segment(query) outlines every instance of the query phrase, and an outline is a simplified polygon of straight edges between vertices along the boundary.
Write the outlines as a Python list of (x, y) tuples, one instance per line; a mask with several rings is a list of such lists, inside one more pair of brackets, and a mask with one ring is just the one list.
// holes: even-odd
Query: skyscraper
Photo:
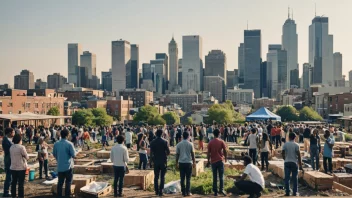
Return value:
[(225, 81), (223, 77), (219, 76), (204, 76), (204, 91), (209, 91), (213, 97), (214, 96), (220, 103), (225, 101), (225, 89), (226, 91), (225, 85)]
[(261, 97), (268, 97), (268, 93), (267, 80), (267, 61), (265, 61), (261, 63), (261, 73), (260, 71), (261, 77), (260, 75), (261, 79), (260, 81), (261, 93)]
[(238, 86), (238, 69), (234, 69), (233, 71), (229, 70), (228, 69), (226, 73), (227, 81), (226, 79), (227, 83), (226, 86), (228, 89), (232, 89), (236, 86)]
[(22, 70), (20, 74), (21, 75), (16, 75), (14, 78), (14, 89), (20, 89), (24, 90), (33, 89), (35, 88), (34, 76), (33, 73), (28, 70)]
[(176, 42), (174, 39), (174, 37), (172, 37), (172, 39), (169, 44), (168, 48), (169, 54), (169, 65), (170, 69), (169, 76), (169, 90), (175, 90), (176, 87), (178, 87), (178, 70), (179, 72), (178, 65), (178, 47)]
[(47, 85), (48, 89), (58, 89), (62, 88), (62, 85), (66, 83), (67, 83), (67, 78), (61, 75), (59, 74), (61, 73), (55, 73), (51, 75), (48, 75), (47, 78)]
[(292, 80), (293, 82), (294, 80), (295, 84), (292, 84), (291, 79), (291, 75), (290, 75), (292, 70), (298, 70), (298, 38), (295, 21), (294, 22), (293, 18), (294, 17), (290, 18), (290, 13), (288, 13), (288, 18), (285, 22), (282, 28), (282, 49), (287, 51), (287, 78), (288, 76), (287, 83), (289, 85), (296, 85), (296, 81), (298, 79), (294, 79)]
[(131, 61), (130, 68), (127, 69), (126, 75), (126, 88), (138, 88), (139, 82), (138, 70), (139, 68), (139, 45), (133, 44), (131, 46)]
[(244, 30), (244, 83), (243, 88), (246, 89), (253, 89), (255, 98), (260, 98), (260, 78), (261, 56), (261, 30)]
[(342, 83), (343, 79), (342, 74), (342, 54), (340, 52), (336, 52), (333, 54), (333, 58), (334, 74), (334, 86), (338, 87), (342, 87), (344, 83)]
[(150, 62), (152, 75), (152, 79), (154, 84), (154, 88), (156, 89), (156, 93), (160, 94), (158, 95), (165, 94), (166, 86), (166, 70), (165, 61), (162, 59), (158, 59), (156, 60), (151, 60)]
[(222, 77), (225, 81), (225, 85), (227, 82), (226, 73), (227, 67), (226, 58), (226, 54), (220, 50), (211, 50), (205, 58), (205, 69), (204, 76), (218, 76)]
[(202, 89), (203, 74), (202, 51), (202, 38), (198, 35), (193, 35), (191, 36), (183, 36), (183, 48), (182, 71), (182, 87), (184, 91), (187, 91), (191, 89), (195, 91), (201, 91)]
[(334, 85), (333, 53), (333, 35), (329, 35), (329, 30), (328, 17), (323, 17), (317, 16), (312, 20), (312, 24), (309, 27), (309, 62), (313, 69), (313, 84), (319, 84)]
[(126, 68), (130, 68), (131, 60), (131, 49), (130, 42), (124, 40), (121, 40), (117, 41), (112, 41), (112, 91), (116, 93), (117, 97), (118, 95), (120, 90), (126, 89), (126, 76), (127, 78)]
[(93, 78), (92, 77), (92, 76), (96, 76), (96, 54), (92, 53), (88, 51), (84, 51), (82, 55), (80, 55), (80, 60), (81, 66), (86, 68), (86, 77), (88, 80)]
[(179, 70), (178, 75), (178, 84), (182, 89), (182, 59), (179, 59), (178, 62), (178, 66)]
[(352, 70), (350, 70), (349, 73), (349, 84), (351, 88), (352, 86)]
[(104, 72), (104, 71), (101, 72), (102, 84), (101, 89), (104, 90), (108, 91), (112, 91), (112, 75), (111, 68), (108, 72)]
[(238, 69), (239, 79), (239, 83), (242, 84), (244, 83), (244, 74), (245, 70), (244, 55), (244, 43), (240, 43), (240, 46), (238, 48)]
[(303, 89), (308, 89), (310, 86), (312, 82), (312, 68), (310, 64), (308, 63), (304, 63), (303, 66), (302, 81)]
[(267, 81), (268, 93), (268, 97), (275, 98), (279, 100), (281, 92), (288, 88), (287, 79), (287, 54), (286, 50), (282, 50), (282, 46), (280, 45), (269, 45), (269, 47), (267, 55)]
[(297, 69), (293, 69), (295, 70), (291, 70), (290, 73), (290, 81), (291, 79), (290, 85), (290, 89), (292, 86), (297, 88), (300, 87), (299, 76), (299, 70)]
[(80, 44), (76, 43), (71, 43), (73, 44), (68, 44), (68, 82), (70, 83), (74, 83), (76, 86), (78, 81), (78, 76), (77, 71), (78, 71), (77, 67), (80, 66), (80, 56), (82, 53), (82, 49)]

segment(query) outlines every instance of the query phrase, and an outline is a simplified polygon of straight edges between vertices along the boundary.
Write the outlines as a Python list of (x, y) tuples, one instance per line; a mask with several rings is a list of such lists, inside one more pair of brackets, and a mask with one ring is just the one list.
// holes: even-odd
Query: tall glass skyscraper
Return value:
[(123, 40), (120, 40), (116, 41), (112, 41), (112, 92), (116, 92), (116, 96), (118, 96), (120, 90), (126, 89), (126, 68), (130, 68), (131, 60), (131, 49), (130, 42)]
[(74, 83), (77, 87), (78, 79), (78, 75), (77, 70), (78, 72), (78, 66), (80, 66), (80, 56), (82, 53), (82, 49), (80, 44), (76, 43), (70, 43), (72, 44), (68, 44), (68, 82), (70, 83)]

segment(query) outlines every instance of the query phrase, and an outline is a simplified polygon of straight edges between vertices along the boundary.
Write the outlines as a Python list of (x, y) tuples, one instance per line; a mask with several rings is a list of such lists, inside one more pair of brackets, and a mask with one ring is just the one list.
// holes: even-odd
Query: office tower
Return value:
[(86, 75), (87, 79), (92, 79), (92, 76), (96, 76), (96, 56), (95, 54), (88, 51), (84, 51), (82, 55), (80, 55), (80, 61), (81, 67), (85, 67), (86, 69)]
[(166, 68), (164, 59), (158, 59), (156, 60), (151, 60), (150, 62), (152, 75), (152, 79), (154, 84), (154, 88), (156, 89), (156, 93), (160, 94), (158, 95), (165, 94), (166, 86)]
[(166, 70), (165, 76), (166, 74), (166, 79), (168, 82), (169, 78), (169, 58), (167, 54), (165, 53), (156, 53), (155, 57), (156, 61), (158, 59), (162, 59), (164, 60), (165, 70), (166, 68), (165, 72)]
[(253, 89), (255, 98), (260, 98), (260, 78), (261, 56), (261, 30), (245, 30), (244, 33), (244, 67), (245, 65), (244, 74), (244, 83), (243, 88), (246, 89)]
[(108, 72), (106, 72), (102, 71), (101, 74), (102, 82), (101, 89), (107, 91), (112, 91), (112, 73), (110, 68)]
[(124, 40), (121, 40), (117, 41), (112, 41), (112, 92), (116, 92), (116, 96), (119, 96), (120, 90), (126, 89), (126, 76), (127, 78), (126, 68), (130, 68), (131, 60), (131, 49), (130, 42)]
[(211, 50), (205, 58), (205, 63), (204, 76), (221, 76), (225, 81), (225, 85), (227, 80), (226, 75), (227, 66), (226, 59), (226, 54), (220, 50)]
[(244, 53), (244, 43), (240, 43), (240, 46), (238, 48), (238, 67), (239, 79), (239, 83), (242, 84), (244, 83), (244, 74), (245, 70)]
[(349, 87), (352, 87), (352, 70), (350, 70), (349, 73)]
[(297, 85), (297, 78), (293, 79), (294, 83), (291, 82), (291, 75), (290, 75), (292, 70), (298, 70), (298, 37), (296, 28), (296, 24), (292, 17), (290, 17), (290, 13), (288, 11), (288, 18), (285, 22), (282, 28), (282, 49), (287, 51), (287, 69), (288, 67), (287, 73), (287, 77), (288, 77), (287, 81), (288, 85)]
[(76, 68), (77, 80), (76, 86), (79, 87), (88, 87), (89, 82), (88, 84), (87, 80), (88, 82), (87, 75), (87, 71), (86, 67), (81, 66), (77, 66)]
[(179, 69), (178, 76), (178, 84), (182, 89), (182, 59), (179, 59), (178, 62)]
[(304, 63), (303, 65), (302, 82), (302, 88), (305, 89), (309, 89), (310, 86), (312, 82), (312, 71), (313, 69), (309, 63)]
[(260, 79), (261, 93), (261, 97), (268, 97), (268, 93), (267, 80), (267, 62), (265, 61), (261, 63), (261, 68), (260, 75), (261, 73)]
[(174, 39), (174, 37), (172, 37), (172, 39), (169, 44), (168, 48), (169, 52), (169, 74), (169, 90), (175, 90), (178, 85), (178, 74), (179, 70), (178, 61), (178, 47), (176, 42)]
[(202, 87), (203, 75), (202, 50), (202, 38), (198, 35), (194, 35), (190, 36), (183, 36), (183, 43), (182, 76), (182, 88), (185, 92), (191, 89), (195, 91), (201, 91)]
[(291, 85), (290, 83), (290, 88), (295, 87), (295, 88), (299, 88), (300, 87), (299, 76), (299, 70), (297, 69), (293, 69), (295, 70), (291, 70), (290, 72), (290, 76), (291, 82), (290, 80)]
[(81, 44), (75, 43), (70, 43), (72, 44), (68, 44), (68, 81), (69, 83), (73, 83), (76, 85), (77, 85), (78, 77), (77, 71), (78, 71), (77, 67), (80, 66), (80, 56), (82, 53), (82, 51)]
[(238, 86), (238, 79), (239, 81), (238, 73), (238, 69), (234, 69), (233, 71), (229, 70), (227, 70), (226, 75), (227, 79), (226, 82), (227, 82), (226, 86), (228, 89), (232, 89), (236, 86)]
[(143, 80), (150, 79), (152, 79), (151, 64), (149, 63), (143, 63), (142, 66)]
[(268, 97), (275, 98), (277, 98), (277, 100), (280, 100), (280, 96), (282, 91), (288, 89), (287, 78), (287, 54), (286, 50), (282, 50), (282, 46), (280, 45), (269, 45), (269, 47), (267, 55), (267, 81), (268, 93)]
[(60, 73), (55, 73), (51, 75), (48, 75), (47, 78), (47, 87), (50, 89), (58, 89), (62, 88), (62, 85), (67, 83), (67, 78), (63, 77), (65, 76), (60, 75)]
[(47, 87), (47, 82), (42, 81), (41, 79), (37, 79), (35, 83), (35, 89), (46, 89)]
[(21, 75), (16, 75), (14, 78), (14, 89), (20, 89), (24, 90), (33, 89), (35, 88), (34, 76), (33, 73), (28, 70), (22, 70), (20, 74)]
[(344, 85), (343, 86), (342, 69), (342, 54), (339, 52), (337, 52), (333, 54), (333, 58), (334, 74), (334, 86), (339, 87), (343, 87)]
[(139, 82), (138, 70), (139, 68), (139, 45), (133, 44), (131, 46), (131, 61), (130, 68), (127, 69), (126, 74), (126, 87), (129, 88), (138, 88)]
[(204, 91), (209, 91), (213, 97), (214, 96), (220, 103), (225, 101), (225, 89), (226, 91), (225, 85), (225, 81), (223, 77), (219, 76), (204, 76)]
[(323, 84), (333, 86), (334, 82), (333, 55), (333, 35), (329, 35), (329, 30), (328, 17), (323, 17), (317, 16), (312, 20), (312, 24), (309, 27), (309, 62), (313, 69), (313, 84)]

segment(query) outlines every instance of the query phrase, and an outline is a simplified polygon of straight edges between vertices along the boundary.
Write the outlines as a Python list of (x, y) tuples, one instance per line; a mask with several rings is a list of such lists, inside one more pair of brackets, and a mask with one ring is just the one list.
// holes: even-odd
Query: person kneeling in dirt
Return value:
[[(263, 191), (265, 184), (264, 178), (259, 168), (253, 164), (252, 163), (252, 158), (248, 156), (244, 156), (243, 161), (244, 159), (244, 166), (246, 167), (243, 174), (239, 177), (234, 177), (235, 179), (239, 178), (239, 180), (235, 181), (235, 186), (240, 190), (251, 196), (248, 197), (252, 198), (259, 197), (261, 196), (261, 191)], [(245, 180), (248, 174), (250, 180)]]

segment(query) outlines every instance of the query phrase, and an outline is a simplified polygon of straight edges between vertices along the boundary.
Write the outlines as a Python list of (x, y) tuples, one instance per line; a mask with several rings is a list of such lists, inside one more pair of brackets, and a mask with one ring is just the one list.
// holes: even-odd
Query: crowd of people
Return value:
[[(282, 155), (284, 160), (286, 193), (288, 196), (290, 192), (289, 181), (293, 180), (293, 195), (297, 195), (297, 180), (298, 170), (302, 168), (302, 160), (298, 143), (304, 143), (304, 151), (310, 155), (310, 162), (313, 170), (319, 170), (319, 159), (323, 156), (323, 165), (325, 173), (332, 173), (333, 146), (336, 138), (344, 142), (343, 132), (330, 126), (312, 126), (300, 124), (288, 124), (274, 123), (270, 121), (262, 121), (242, 124), (219, 125), (215, 123), (211, 125), (187, 125), (153, 126), (104, 126), (96, 127), (54, 126), (47, 128), (42, 127), (24, 126), (8, 128), (4, 131), (3, 145), (6, 178), (4, 184), (4, 196), (16, 197), (16, 188), (18, 184), (18, 196), (23, 198), (25, 173), (28, 169), (27, 161), (28, 155), (22, 141), (30, 145), (35, 144), (39, 162), (39, 178), (42, 179), (43, 172), (46, 179), (49, 179), (48, 168), (48, 149), (53, 149), (52, 153), (57, 162), (58, 187), (57, 192), (59, 197), (62, 196), (62, 188), (65, 182), (65, 196), (70, 195), (70, 186), (72, 182), (74, 161), (77, 146), (89, 150), (92, 143), (101, 143), (103, 147), (109, 146), (109, 142), (117, 143), (111, 148), (111, 158), (114, 168), (114, 197), (122, 196), (123, 179), (128, 170), (129, 150), (137, 150), (140, 160), (138, 168), (146, 170), (148, 166), (154, 169), (154, 188), (156, 195), (162, 196), (164, 187), (168, 156), (170, 152), (170, 147), (176, 147), (176, 167), (180, 172), (182, 196), (191, 196), (191, 179), (192, 169), (195, 165), (195, 149), (193, 143), (197, 140), (199, 151), (207, 150), (208, 167), (211, 167), (213, 174), (213, 191), (215, 196), (226, 195), (224, 188), (224, 167), (227, 160), (227, 142), (241, 144), (248, 146), (248, 152), (243, 153), (243, 159), (245, 167), (244, 173), (239, 177), (235, 177), (235, 187), (253, 197), (260, 197), (262, 191), (265, 187), (262, 171), (268, 171), (269, 161), (269, 156), (274, 154), (274, 149), (282, 149)], [(261, 171), (257, 166), (259, 157), (261, 161)], [(323, 150), (320, 145), (322, 141), (326, 142)], [(208, 147), (204, 149), (204, 142), (208, 143)], [(48, 146), (50, 142), (54, 143), (53, 147)], [(250, 181), (244, 180), (249, 175)], [(219, 179), (219, 188), (217, 185)]]

